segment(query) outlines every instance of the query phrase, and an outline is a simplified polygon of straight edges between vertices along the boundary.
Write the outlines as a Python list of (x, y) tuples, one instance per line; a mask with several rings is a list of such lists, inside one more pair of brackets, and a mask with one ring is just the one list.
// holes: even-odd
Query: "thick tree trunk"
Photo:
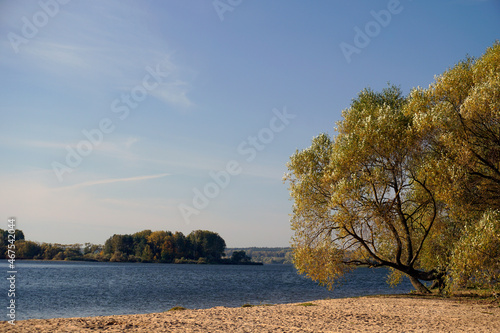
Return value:
[(429, 288), (430, 290), (438, 288), (440, 293), (444, 290), (445, 286), (445, 282), (443, 277), (441, 276), (438, 277), (438, 278), (434, 280), (432, 284)]
[(420, 293), (430, 293), (429, 289), (418, 280), (418, 279), (411, 276), (409, 276), (411, 282), (416, 291)]

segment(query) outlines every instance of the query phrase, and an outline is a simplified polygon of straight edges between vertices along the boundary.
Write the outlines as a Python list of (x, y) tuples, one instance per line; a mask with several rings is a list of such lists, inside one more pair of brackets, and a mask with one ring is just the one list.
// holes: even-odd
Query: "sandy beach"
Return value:
[(428, 298), (412, 296), (378, 296), (314, 301), (306, 303), (255, 306), (234, 308), (220, 307), (198, 310), (182, 310), (148, 314), (97, 317), (17, 321), (15, 327), (3, 321), (0, 325), (0, 332), (149, 332), (367, 332), (500, 332), (500, 307), (497, 301), (493, 302), (452, 299)]

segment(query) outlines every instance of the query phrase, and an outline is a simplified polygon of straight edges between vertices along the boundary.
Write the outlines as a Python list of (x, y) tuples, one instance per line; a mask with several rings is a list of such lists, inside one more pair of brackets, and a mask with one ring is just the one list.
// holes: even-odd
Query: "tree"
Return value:
[(425, 144), (418, 135), (413, 134), (412, 117), (403, 113), (407, 102), (398, 88), (391, 86), (378, 93), (365, 89), (342, 114), (343, 120), (337, 123), (337, 135), (333, 140), (325, 133), (314, 138), (311, 147), (295, 153), (288, 164), (289, 173), (284, 178), (290, 183), (290, 195), (294, 199), (292, 228), (295, 232), (293, 240), (294, 262), (299, 271), (331, 288), (344, 273), (357, 266), (366, 265), (373, 267), (385, 266), (391, 268), (396, 276), (400, 273), (406, 274), (419, 292), (429, 292), (419, 280), (428, 281), (442, 278), (444, 273), (434, 269), (423, 269), (420, 259), (426, 240), (439, 219), (441, 208), (434, 194), (436, 185), (425, 171), (426, 159)]
[(41, 244), (41, 252), (43, 259), (48, 260), (52, 260), (59, 253), (63, 253), (64, 249), (55, 245), (46, 243)]
[(186, 238), (182, 232), (176, 232), (173, 236), (173, 240), (175, 251), (175, 257), (180, 259), (181, 258), (189, 258), (192, 249), (192, 245), (189, 240), (189, 239)]
[(290, 171), (284, 178), (289, 181), (294, 205), (292, 227), (295, 231), (294, 242), (294, 261), (300, 271), (331, 287), (340, 276), (356, 265), (387, 266), (392, 270), (391, 280), (396, 281), (405, 273), (418, 291), (427, 291), (419, 280), (433, 280), (442, 288), (445, 280), (450, 287), (499, 283), (500, 239), (500, 43), (496, 42), (478, 59), (469, 57), (444, 72), (427, 89), (415, 88), (406, 99), (399, 90), (392, 86), (378, 94), (365, 89), (343, 114), (343, 120), (338, 123), (337, 136), (332, 140), (326, 133), (314, 138), (311, 147), (293, 155), (288, 166)]
[(449, 204), (458, 206), (456, 202), (467, 203), (466, 210), (479, 208), (483, 210), (489, 208), (500, 209), (500, 43), (495, 43), (480, 59), (467, 58), (437, 77), (435, 82), (427, 89), (415, 89), (410, 96), (411, 102), (407, 112), (414, 114), (416, 120), (415, 127), (431, 146), (435, 154), (435, 165), (442, 171), (438, 174), (446, 184), (449, 190), (442, 193)]
[[(10, 236), (9, 230), (0, 229), (0, 259), (7, 258), (7, 245), (9, 244), (8, 239), (9, 241), (9, 234)], [(24, 234), (21, 230), (15, 230), (14, 235), (14, 239), (17, 241), (21, 241), (25, 239)]]
[(148, 244), (150, 247), (152, 251), (153, 254), (153, 258), (156, 262), (156, 260), (160, 261), (162, 257), (162, 246), (168, 238), (172, 236), (172, 233), (169, 231), (153, 231), (147, 238)]
[(134, 240), (133, 236), (129, 235), (119, 235), (115, 234), (106, 241), (103, 249), (104, 253), (112, 255), (116, 252), (119, 252), (126, 256), (134, 254)]
[(165, 237), (164, 236), (163, 242), (161, 246), (161, 252), (160, 261), (163, 262), (172, 262), (176, 257), (176, 249), (173, 235), (171, 234)]
[(245, 251), (241, 250), (239, 251), (234, 251), (231, 256), (231, 262), (236, 263), (246, 263), (251, 261), (251, 257), (248, 256)]
[[(480, 59), (466, 58), (436, 78), (435, 82), (426, 89), (414, 89), (410, 95), (406, 113), (413, 117), (415, 131), (427, 145), (432, 157), (427, 171), (442, 185), (436, 190), (436, 196), (445, 203), (448, 215), (447, 227), (435, 238), (434, 244), (445, 243), (448, 250), (426, 255), (429, 262), (435, 264), (439, 262), (448, 269), (450, 286), (459, 286), (466, 280), (486, 281), (485, 274), (490, 274), (490, 281), (495, 280), (495, 270), (498, 274), (499, 251), (490, 251), (490, 244), (496, 244), (493, 230), (498, 230), (500, 221), (496, 212), (500, 209), (500, 45), (497, 41)], [(485, 252), (494, 258), (487, 257), (480, 261), (476, 254)]]
[(64, 252), (65, 259), (70, 260), (74, 260), (79, 259), (81, 258), (83, 253), (82, 252), (80, 247), (79, 244), (75, 244), (73, 245), (67, 246)]
[(42, 254), (42, 249), (40, 245), (34, 242), (21, 240), (15, 243), (16, 247), (16, 257), (19, 259), (33, 259), (33, 258)]
[(150, 246), (148, 245), (146, 245), (143, 251), (141, 256), (141, 260), (145, 262), (150, 262), (152, 261), (154, 256), (153, 251), (152, 251)]
[(143, 231), (135, 233), (132, 235), (134, 247), (134, 253), (136, 257), (141, 257), (145, 248), (147, 244), (147, 237), (153, 232), (150, 230), (143, 230)]
[(466, 226), (462, 236), (456, 245), (452, 254), (452, 258), (450, 268), (450, 283), (451, 287), (490, 286), (500, 281), (500, 211), (487, 210), (476, 224)]
[(224, 239), (221, 238), (218, 233), (213, 232), (204, 230), (197, 230), (190, 233), (187, 238), (193, 246), (194, 258), (207, 258), (209, 262), (215, 262), (220, 261), (221, 257), (224, 255), (224, 251), (226, 246)]

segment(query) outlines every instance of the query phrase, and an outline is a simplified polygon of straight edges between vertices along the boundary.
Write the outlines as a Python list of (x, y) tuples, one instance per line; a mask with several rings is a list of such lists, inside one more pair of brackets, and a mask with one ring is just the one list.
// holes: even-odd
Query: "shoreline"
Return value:
[[(103, 261), (92, 259), (73, 259), (69, 260), (49, 259), (16, 259), (17, 262), (48, 262), (46, 263), (54, 262), (77, 263), (114, 263), (122, 264), (120, 263), (145, 264), (161, 264), (184, 265), (224, 265), (247, 266), (259, 266), (266, 265), (262, 262), (256, 262), (252, 261), (248, 262), (207, 262), (201, 263), (193, 261), (191, 262), (156, 262), (134, 261)], [(282, 264), (285, 265), (293, 265), (291, 264)], [(1, 259), (6, 261), (8, 259)]]
[(107, 332), (282, 332), (351, 332), (370, 331), (374, 332), (405, 331), (441, 331), (489, 332), (500, 331), (500, 307), (498, 302), (472, 300), (461, 297), (446, 298), (437, 296), (407, 295), (398, 294), (310, 301), (306, 303), (294, 303), (270, 305), (256, 305), (244, 307), (217, 307), (206, 309), (189, 309), (146, 314), (23, 320), (15, 322), (15, 327), (4, 320), (0, 325), (0, 332), (8, 332), (14, 330), (18, 332)]

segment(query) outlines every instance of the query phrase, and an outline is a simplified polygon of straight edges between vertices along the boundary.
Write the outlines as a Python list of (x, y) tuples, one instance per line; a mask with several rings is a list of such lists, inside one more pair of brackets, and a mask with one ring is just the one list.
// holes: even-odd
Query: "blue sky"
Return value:
[(389, 82), (400, 85), (405, 94), (414, 86), (428, 86), (437, 75), (468, 55), (479, 57), (500, 35), (500, 0), (386, 1), (237, 1), (113, 1), (0, 1), (0, 150), (0, 210), (5, 230), (9, 216), (14, 216), (28, 239), (44, 242), (75, 243), (102, 243), (113, 234), (131, 233), (145, 229), (189, 232), (196, 229), (217, 231), (229, 246), (288, 246), (292, 233), (289, 224), (292, 203), (282, 179), (290, 154), (309, 146), (311, 138), (321, 132), (331, 133), (342, 112), (362, 88), (382, 89)]

